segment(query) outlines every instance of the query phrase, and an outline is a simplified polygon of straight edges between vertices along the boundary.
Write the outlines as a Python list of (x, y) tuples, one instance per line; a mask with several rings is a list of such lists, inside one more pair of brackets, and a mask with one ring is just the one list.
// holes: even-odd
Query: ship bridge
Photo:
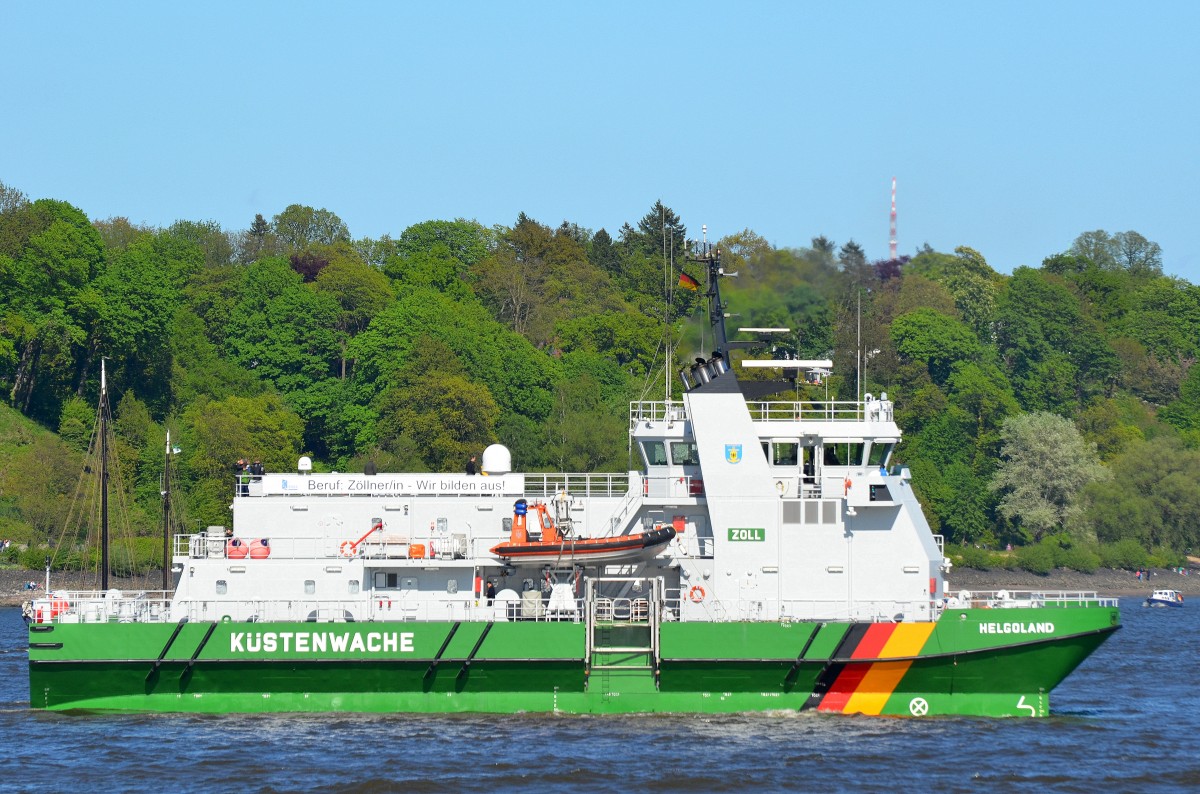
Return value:
[[(885, 393), (877, 397), (867, 393), (862, 401), (834, 401), (774, 400), (745, 402), (756, 436), (781, 495), (820, 498), (823, 480), (840, 482), (848, 475), (888, 471), (892, 453), (902, 434), (894, 419), (894, 406)], [(630, 404), (630, 442), (648, 477), (686, 476), (691, 480), (693, 495), (703, 494), (700, 464), (687, 407), (682, 401), (638, 401)]]

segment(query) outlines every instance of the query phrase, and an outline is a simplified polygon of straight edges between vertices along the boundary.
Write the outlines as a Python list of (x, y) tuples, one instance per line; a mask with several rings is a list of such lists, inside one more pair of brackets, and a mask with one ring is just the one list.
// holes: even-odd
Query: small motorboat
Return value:
[[(498, 544), (489, 550), (498, 557), (529, 562), (557, 562), (578, 561), (582, 558), (605, 561), (653, 556), (677, 535), (675, 528), (667, 524), (644, 532), (606, 537), (576, 537), (565, 534), (556, 527), (544, 504), (529, 505), (524, 498), (516, 502), (509, 541)], [(532, 537), (527, 525), (527, 515), (531, 510), (536, 514), (535, 524), (540, 525), (540, 537)]]
[(1182, 608), (1184, 600), (1182, 593), (1172, 589), (1157, 589), (1151, 594), (1143, 604), (1147, 607), (1171, 607)]

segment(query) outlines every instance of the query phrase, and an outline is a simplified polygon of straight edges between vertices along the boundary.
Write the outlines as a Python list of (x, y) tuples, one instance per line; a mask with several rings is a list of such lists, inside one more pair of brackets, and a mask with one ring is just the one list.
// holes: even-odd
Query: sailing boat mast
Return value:
[(102, 357), (99, 417), (99, 426), (101, 457), (101, 589), (106, 592), (109, 588), (109, 572), (110, 568), (109, 555), (108, 485), (108, 425), (109, 409), (106, 382), (105, 362)]
[(169, 469), (172, 450), (169, 429), (166, 434), (165, 457), (163, 476), (163, 547), (162, 570), (162, 588), (165, 593), (170, 589), (169, 579), (170, 575), (170, 475)]

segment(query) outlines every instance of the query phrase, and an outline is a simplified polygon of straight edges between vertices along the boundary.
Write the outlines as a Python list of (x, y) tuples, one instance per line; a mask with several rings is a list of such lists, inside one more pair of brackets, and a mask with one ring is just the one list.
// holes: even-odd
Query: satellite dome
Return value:
[(483, 451), (481, 466), (483, 472), (492, 475), (511, 473), (512, 468), (511, 454), (507, 447), (501, 444), (492, 444)]

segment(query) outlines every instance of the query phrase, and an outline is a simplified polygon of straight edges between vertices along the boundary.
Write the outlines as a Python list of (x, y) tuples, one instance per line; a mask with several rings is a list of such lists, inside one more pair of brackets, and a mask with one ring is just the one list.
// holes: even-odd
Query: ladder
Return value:
[(660, 678), (660, 635), (665, 587), (662, 577), (599, 577), (586, 579), (585, 600), (585, 688), (591, 688), (598, 674), (601, 694), (624, 691), (654, 691), (658, 689)]

